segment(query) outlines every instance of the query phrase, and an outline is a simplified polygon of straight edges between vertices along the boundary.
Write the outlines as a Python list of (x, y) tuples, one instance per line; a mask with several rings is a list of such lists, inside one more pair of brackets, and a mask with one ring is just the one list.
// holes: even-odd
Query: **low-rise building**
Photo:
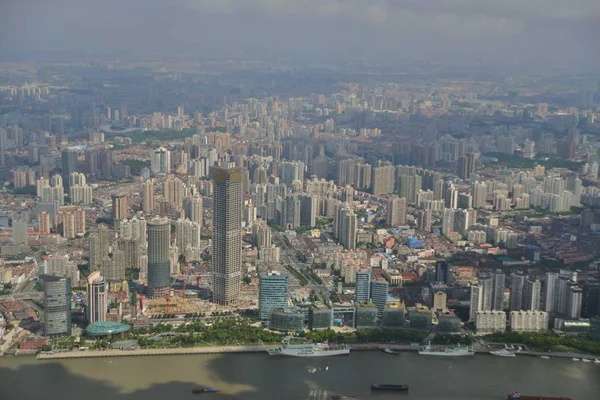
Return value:
[(325, 330), (331, 328), (333, 321), (333, 313), (331, 308), (325, 307), (312, 307), (309, 311), (309, 323), (310, 329), (315, 330)]
[(382, 325), (383, 329), (401, 329), (405, 328), (406, 324), (406, 309), (404, 303), (400, 302), (390, 302), (383, 308)]
[(498, 310), (493, 311), (478, 311), (476, 314), (476, 330), (480, 333), (506, 332), (506, 312)]
[(510, 311), (510, 322), (511, 330), (515, 332), (540, 332), (548, 330), (548, 313), (543, 311), (535, 311), (530, 310), (526, 311)]
[(305, 328), (305, 315), (303, 311), (298, 308), (278, 308), (280, 309), (275, 309), (270, 313), (269, 322), (269, 329), (284, 332), (302, 332)]
[(378, 312), (377, 308), (374, 304), (369, 302), (363, 303), (356, 303), (356, 329), (374, 329), (378, 327)]

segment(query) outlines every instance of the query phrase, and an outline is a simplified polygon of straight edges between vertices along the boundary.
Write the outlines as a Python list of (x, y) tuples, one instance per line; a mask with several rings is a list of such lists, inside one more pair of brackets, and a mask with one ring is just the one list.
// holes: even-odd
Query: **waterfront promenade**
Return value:
[[(268, 348), (277, 346), (275, 345), (258, 345), (254, 346), (205, 346), (185, 348), (141, 349), (124, 350), (118, 349), (74, 351), (58, 352), (50, 354), (42, 352), (37, 355), (37, 360), (68, 359), (78, 359), (104, 357), (158, 356), (165, 355), (199, 355), (233, 353), (249, 353), (264, 352)], [(391, 344), (371, 343), (369, 344), (352, 344), (347, 346), (354, 351), (378, 351), (387, 348), (397, 351), (408, 352), (415, 352), (422, 346)], [(589, 354), (556, 352), (551, 353), (528, 351), (517, 352), (517, 355), (538, 357), (543, 356), (566, 359), (576, 358), (593, 360), (598, 358)], [(478, 354), (489, 355), (489, 349), (479, 344), (474, 344), (473, 346)]]
[(239, 353), (247, 353), (264, 351), (268, 348), (274, 346), (207, 346), (203, 347), (178, 348), (162, 349), (142, 349), (124, 350), (116, 349), (57, 352), (52, 354), (44, 353), (37, 354), (37, 360), (60, 359), (91, 358), (98, 357), (116, 357), (139, 356), (181, 355), (206, 354)]

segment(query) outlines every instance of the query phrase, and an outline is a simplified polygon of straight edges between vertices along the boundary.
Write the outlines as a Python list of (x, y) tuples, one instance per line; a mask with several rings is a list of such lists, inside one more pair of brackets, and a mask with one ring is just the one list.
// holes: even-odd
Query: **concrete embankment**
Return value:
[(272, 346), (208, 346), (206, 347), (180, 348), (166, 349), (157, 349), (111, 350), (100, 350), (96, 351), (92, 350), (80, 351), (59, 352), (51, 354), (45, 353), (38, 354), (37, 360), (62, 359), (89, 358), (100, 357), (117, 357), (140, 356), (180, 355), (207, 354), (238, 353), (261, 352)]

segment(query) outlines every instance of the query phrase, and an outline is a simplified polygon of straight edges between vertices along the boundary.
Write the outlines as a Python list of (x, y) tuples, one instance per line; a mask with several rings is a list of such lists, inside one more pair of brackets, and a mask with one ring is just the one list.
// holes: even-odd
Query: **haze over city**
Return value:
[(0, 41), (5, 58), (11, 54), (33, 57), (40, 51), (84, 52), (88, 54), (153, 55), (196, 57), (235, 56), (251, 59), (290, 60), (312, 64), (327, 63), (348, 60), (362, 60), (370, 62), (407, 61), (451, 62), (463, 64), (489, 62), (510, 65), (534, 64), (538, 66), (559, 64), (581, 69), (597, 66), (600, 56), (595, 42), (600, 33), (600, 6), (596, 0), (531, 0), (523, 1), (435, 0), (429, 1), (379, 0), (124, 0), (89, 1), (67, 0), (43, 1), (25, 0), (3, 4), (0, 19)]

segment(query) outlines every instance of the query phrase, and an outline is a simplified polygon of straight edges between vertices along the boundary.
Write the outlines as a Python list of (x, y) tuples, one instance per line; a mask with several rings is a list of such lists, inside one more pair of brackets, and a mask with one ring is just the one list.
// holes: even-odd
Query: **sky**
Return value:
[(33, 54), (42, 51), (87, 51), (90, 55), (114, 52), (160, 56), (243, 55), (248, 58), (275, 57), (280, 59), (309, 60), (399, 59), (409, 61), (438, 61), (456, 59), (470, 62), (486, 60), (520, 63), (545, 63), (557, 60), (569, 63), (592, 64), (600, 61), (600, 0), (0, 0), (0, 53), (17, 50)]

